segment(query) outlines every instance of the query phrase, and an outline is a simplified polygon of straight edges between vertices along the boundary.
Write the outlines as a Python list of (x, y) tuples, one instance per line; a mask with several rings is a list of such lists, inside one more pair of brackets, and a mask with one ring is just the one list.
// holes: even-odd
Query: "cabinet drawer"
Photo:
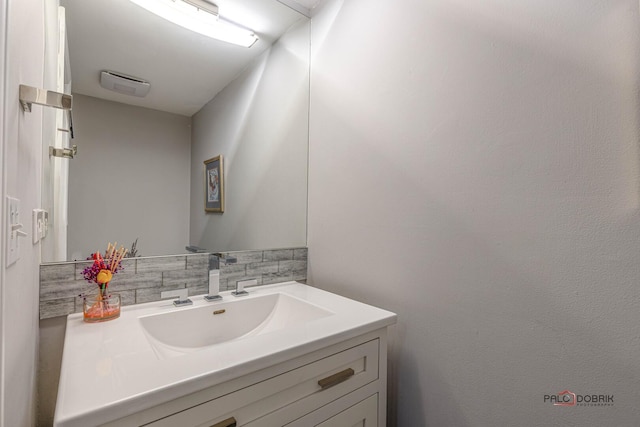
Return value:
[(274, 426), (280, 426), (307, 414), (315, 409), (378, 379), (379, 340), (375, 339), (276, 376), (153, 422), (146, 425), (155, 427), (192, 426), (209, 427), (229, 418), (234, 417), (238, 427), (247, 425), (261, 417), (288, 405), (285, 419), (274, 420)]
[(366, 399), (334, 416), (319, 424), (316, 424), (315, 427), (325, 427), (346, 426), (361, 427), (378, 426), (378, 421), (377, 417), (378, 413), (378, 395), (373, 395)]

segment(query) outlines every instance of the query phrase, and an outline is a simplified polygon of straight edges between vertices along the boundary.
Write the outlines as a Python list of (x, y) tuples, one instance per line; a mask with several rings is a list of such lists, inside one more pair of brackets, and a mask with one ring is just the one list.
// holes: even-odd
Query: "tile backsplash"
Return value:
[[(115, 275), (109, 286), (112, 291), (121, 295), (123, 305), (129, 305), (160, 300), (160, 292), (184, 288), (189, 289), (189, 296), (208, 293), (208, 281), (209, 253), (184, 255), (131, 258), (123, 261), (123, 269)], [(236, 258), (236, 263), (220, 263), (220, 291), (234, 289), (236, 281), (256, 278), (259, 284), (269, 284), (292, 280), (305, 281), (307, 268), (307, 248), (281, 249), (223, 252), (225, 259)], [(95, 293), (97, 285), (86, 282), (82, 276), (82, 270), (89, 265), (92, 261), (78, 261), (74, 262), (40, 264), (40, 318), (44, 319), (82, 311), (82, 294)]]

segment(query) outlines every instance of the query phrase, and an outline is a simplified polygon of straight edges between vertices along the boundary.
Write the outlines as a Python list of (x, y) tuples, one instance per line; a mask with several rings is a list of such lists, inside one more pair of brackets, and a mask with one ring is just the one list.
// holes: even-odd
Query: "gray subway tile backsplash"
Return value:
[(207, 269), (209, 265), (209, 258), (208, 254), (204, 254), (208, 256), (187, 256), (186, 263), (186, 270), (195, 269)]
[(42, 319), (66, 315), (74, 312), (75, 303), (74, 302), (75, 297), (69, 297), (67, 298), (62, 298), (53, 300), (45, 301), (40, 300), (40, 305), (39, 309), (40, 313), (40, 318)]
[(162, 285), (163, 273), (162, 271), (155, 271), (153, 272), (145, 272), (138, 274), (123, 273), (123, 276), (119, 273), (115, 274), (109, 286), (111, 286), (112, 290), (117, 291), (133, 290), (143, 288), (154, 288)]
[(208, 292), (208, 283), (203, 283), (199, 284), (195, 284), (187, 285), (188, 291), (189, 296), (207, 294)]
[(246, 264), (246, 276), (252, 276), (264, 274), (268, 274), (278, 272), (279, 267), (277, 261), (267, 261), (265, 262)]
[(41, 268), (40, 275), (40, 280), (50, 282), (69, 280), (69, 278), (75, 278), (75, 268), (74, 264), (53, 264), (44, 269)]
[(293, 260), (293, 249), (284, 249), (282, 250), (265, 251), (263, 261), (274, 261)]
[(70, 297), (74, 297), (91, 289), (92, 286), (84, 280), (75, 280), (71, 275), (69, 280), (41, 281), (40, 284), (40, 301), (48, 301)]
[[(208, 293), (208, 279), (209, 253), (200, 253), (175, 256), (162, 256), (127, 259), (123, 261), (123, 269), (116, 274), (110, 284), (110, 290), (120, 293), (123, 305), (129, 305), (160, 300), (160, 292), (188, 287), (190, 296)], [(306, 281), (307, 257), (307, 248), (292, 248), (286, 249), (260, 250), (224, 252), (224, 256), (237, 259), (235, 263), (220, 263), (220, 291), (235, 289), (236, 281), (256, 279), (259, 285), (276, 283), (291, 280)], [(79, 295), (86, 293), (95, 293), (97, 285), (89, 283), (82, 278), (82, 270), (91, 264), (91, 261), (70, 262), (44, 264), (40, 265), (40, 319), (62, 316), (82, 311), (82, 299)]]
[(259, 262), (263, 262), (263, 255), (264, 251), (236, 251), (234, 252), (222, 252), (222, 254), (236, 259), (235, 265), (241, 264), (245, 264)]
[(306, 248), (297, 248), (293, 250), (293, 258), (294, 260), (307, 261), (308, 253), (308, 249)]
[(262, 284), (271, 284), (286, 281), (291, 281), (293, 276), (291, 271), (287, 272), (281, 272), (271, 273), (263, 275), (263, 279)]
[(208, 269), (204, 268), (200, 270), (193, 269), (185, 270), (171, 270), (162, 272), (162, 286), (181, 285), (184, 287), (195, 286), (207, 282), (208, 278)]
[(186, 256), (164, 256), (162, 257), (156, 257), (140, 258), (136, 260), (136, 273), (155, 271), (186, 270)]

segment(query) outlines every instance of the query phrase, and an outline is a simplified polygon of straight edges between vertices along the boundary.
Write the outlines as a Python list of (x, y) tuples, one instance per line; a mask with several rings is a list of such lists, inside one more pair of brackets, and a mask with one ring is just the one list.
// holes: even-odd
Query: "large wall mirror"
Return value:
[[(47, 57), (53, 58), (62, 50), (68, 60), (59, 59), (59, 75), (45, 76), (45, 85), (73, 92), (73, 139), (69, 139), (67, 119), (45, 111), (44, 124), (43, 205), (50, 213), (49, 233), (42, 243), (42, 262), (84, 259), (91, 253), (114, 241), (128, 248), (135, 242), (139, 257), (183, 253), (189, 244), (210, 252), (306, 246), (309, 79), (309, 37), (308, 0), (216, 0), (220, 17), (253, 30), (259, 39), (250, 49), (215, 40), (181, 27), (147, 11), (131, 0), (59, 0), (66, 27), (49, 21), (46, 29), (66, 28), (66, 44), (61, 37), (59, 46), (47, 46)], [(205, 161), (222, 155), (224, 176), (224, 212), (205, 212)], [(101, 72), (108, 70), (149, 81), (151, 86), (148, 95), (140, 98), (100, 87)], [(62, 159), (49, 156), (49, 146), (64, 146), (77, 145), (75, 159)], [(51, 7), (57, 7), (58, 0), (47, 0)]]

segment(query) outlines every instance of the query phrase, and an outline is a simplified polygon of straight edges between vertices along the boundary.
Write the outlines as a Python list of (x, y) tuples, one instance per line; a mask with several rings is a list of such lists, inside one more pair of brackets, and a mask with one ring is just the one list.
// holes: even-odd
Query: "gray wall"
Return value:
[[(309, 205), (309, 283), (397, 312), (400, 322), (391, 332), (391, 425), (414, 426), (637, 426), (640, 419), (640, 180), (639, 130), (640, 20), (637, 1), (564, 0), (481, 1), (445, 0), (349, 1), (331, 0), (314, 16), (312, 44)], [(562, 408), (544, 402), (544, 396), (567, 389), (578, 394), (614, 394), (614, 406)]]
[[(184, 116), (122, 104), (76, 94), (74, 98), (74, 119), (75, 139), (71, 142), (78, 145), (78, 157), (70, 161), (69, 186), (68, 259), (84, 259), (97, 250), (104, 251), (107, 243), (116, 241), (128, 248), (137, 237), (139, 254), (145, 256), (184, 253), (188, 243), (189, 215), (189, 176), (191, 152), (190, 147), (190, 118)], [(102, 241), (105, 247), (94, 247)]]
[[(276, 43), (193, 117), (191, 172), (191, 196), (190, 243), (214, 251), (293, 247), (306, 245), (307, 180), (309, 53), (309, 24), (305, 22), (291, 29)], [(204, 213), (204, 161), (221, 154), (225, 157), (225, 213)]]

